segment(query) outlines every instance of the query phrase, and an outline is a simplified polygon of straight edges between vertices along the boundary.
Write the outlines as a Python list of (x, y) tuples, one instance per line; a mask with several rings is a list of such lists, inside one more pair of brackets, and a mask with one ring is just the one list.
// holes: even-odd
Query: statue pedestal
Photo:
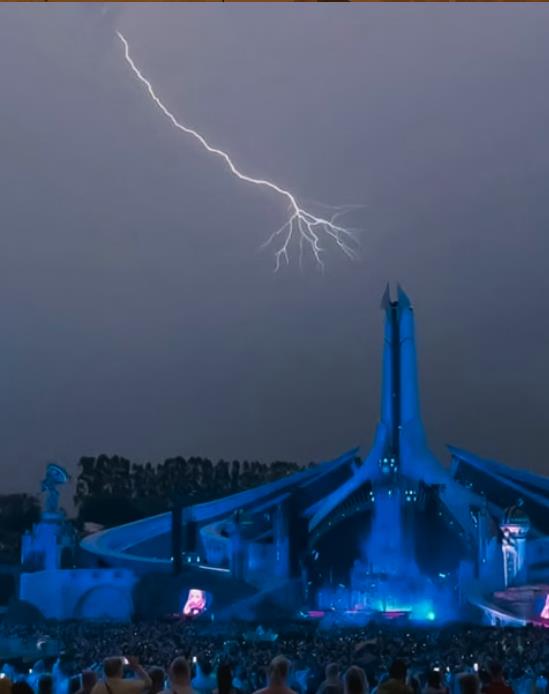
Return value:
[(41, 515), (40, 523), (57, 524), (61, 525), (65, 520), (65, 515), (63, 511), (57, 511), (53, 512), (49, 511), (44, 511)]
[(64, 513), (59, 511), (53, 512), (43, 512), (40, 522), (35, 524), (32, 529), (23, 536), (21, 562), (26, 571), (52, 570), (61, 568), (61, 556), (64, 548), (73, 549), (72, 534), (66, 522)]
[(68, 482), (70, 478), (66, 470), (54, 463), (49, 463), (46, 470), (46, 475), (41, 486), (42, 492), (47, 493), (40, 521), (34, 525), (31, 531), (24, 534), (22, 540), (21, 561), (24, 571), (33, 572), (47, 570), (53, 570), (61, 568), (63, 551), (68, 549), (74, 554), (75, 545), (73, 532), (71, 527), (66, 521), (65, 513), (59, 507), (59, 494), (58, 487)]

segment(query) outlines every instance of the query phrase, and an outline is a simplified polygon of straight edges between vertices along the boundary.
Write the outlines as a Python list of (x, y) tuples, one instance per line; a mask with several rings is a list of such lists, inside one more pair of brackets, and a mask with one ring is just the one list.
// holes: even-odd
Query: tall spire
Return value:
[[(372, 445), (362, 464), (353, 475), (331, 493), (322, 503), (317, 505), (309, 523), (309, 530), (313, 531), (330, 514), (365, 483), (381, 492), (375, 494), (376, 509), (380, 509), (382, 525), (393, 514), (402, 514), (402, 507), (398, 501), (400, 494), (393, 494), (395, 489), (405, 490), (411, 488), (398, 485), (403, 478), (411, 482), (412, 487), (420, 481), (430, 484), (443, 485), (450, 490), (444, 501), (456, 518), (465, 518), (465, 523), (469, 523), (468, 511), (462, 512), (463, 496), (456, 493), (456, 488), (448, 474), (429, 449), (420, 415), (413, 311), (410, 299), (399, 285), (397, 292), (397, 300), (392, 300), (388, 284), (381, 299), (381, 307), (385, 313), (385, 326), (382, 367), (381, 414)], [(400, 550), (407, 539), (402, 537), (396, 545)]]
[(395, 320), (394, 311), (395, 303), (391, 299), (389, 284), (387, 284), (381, 303), (381, 308), (386, 311), (383, 354), (382, 380), (381, 403), (381, 419), (392, 441), (394, 436), (397, 395), (396, 382), (396, 365), (394, 355), (394, 346), (398, 341), (396, 331), (398, 326)]
[(381, 301), (380, 306), (383, 310), (387, 310), (390, 308), (391, 300), (390, 291), (390, 287), (389, 282), (387, 282)]
[(410, 424), (417, 434), (423, 431), (420, 413), (413, 310), (409, 297), (399, 284), (397, 288), (397, 300), (391, 300), (389, 284), (382, 295), (381, 307), (386, 312), (383, 357), (383, 371), (381, 401), (381, 420), (386, 431), (388, 447), (392, 450), (386, 452), (400, 457), (402, 428)]
[(399, 284), (398, 290), (399, 336), (400, 391), (400, 422), (404, 425), (414, 420), (420, 421), (421, 417), (420, 412), (415, 335), (415, 331), (413, 311), (409, 297)]

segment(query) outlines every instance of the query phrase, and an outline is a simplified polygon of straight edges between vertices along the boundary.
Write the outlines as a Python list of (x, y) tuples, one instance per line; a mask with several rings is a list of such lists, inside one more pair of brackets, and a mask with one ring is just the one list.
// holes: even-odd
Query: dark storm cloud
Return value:
[[(378, 302), (386, 280), (401, 280), (416, 305), (423, 411), (432, 447), (443, 456), (446, 441), (524, 468), (545, 472), (549, 327), (546, 315), (548, 238), (549, 94), (547, 89), (549, 8), (542, 6), (463, 5), (389, 6), (358, 4), (351, 6), (193, 4), (125, 5), (112, 13), (77, 5), (1, 5), (0, 10), (1, 157), (0, 162), (0, 317), (2, 329), (0, 412), (0, 447), (8, 488), (35, 487), (44, 461), (55, 457), (73, 469), (79, 455), (117, 452), (134, 459), (157, 459), (176, 454), (307, 461), (331, 457), (358, 443), (368, 446), (377, 420), (382, 319)], [(128, 70), (114, 33), (118, 27), (128, 36), (137, 59), (175, 113), (227, 149), (246, 172), (271, 177), (307, 199), (367, 205), (350, 220), (363, 228), (360, 263), (350, 264), (331, 251), (326, 275), (291, 267), (274, 276), (272, 258), (257, 249), (284, 217), (284, 202), (232, 179), (218, 162), (167, 126)]]

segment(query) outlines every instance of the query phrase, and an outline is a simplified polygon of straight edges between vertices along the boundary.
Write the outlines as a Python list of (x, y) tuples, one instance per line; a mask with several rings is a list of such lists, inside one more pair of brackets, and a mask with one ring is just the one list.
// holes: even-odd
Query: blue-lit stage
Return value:
[[(338, 458), (257, 488), (101, 532), (85, 538), (81, 544), (88, 569), (56, 582), (70, 586), (71, 604), (52, 601), (58, 618), (73, 617), (79, 603), (78, 585), (87, 590), (86, 609), (93, 603), (93, 584), (106, 583), (127, 594), (125, 613), (149, 617), (153, 609), (164, 615), (187, 609), (204, 618), (257, 620), (260, 616), (305, 614), (352, 621), (377, 619), (440, 622), (475, 617), (506, 622), (505, 604), (490, 612), (493, 595), (514, 585), (549, 583), (549, 480), (482, 459), (452, 447), (452, 469), (443, 467), (429, 449), (420, 412), (413, 306), (400, 287), (395, 301), (387, 289), (381, 302), (385, 316), (380, 417), (370, 451), (363, 458), (356, 447)], [(38, 595), (51, 582), (29, 573), (22, 581), (25, 599), (44, 609)]]

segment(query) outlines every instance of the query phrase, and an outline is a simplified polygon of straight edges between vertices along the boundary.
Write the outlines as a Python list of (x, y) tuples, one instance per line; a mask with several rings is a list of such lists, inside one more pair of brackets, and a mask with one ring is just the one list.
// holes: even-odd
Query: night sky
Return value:
[[(0, 6), (0, 446), (4, 491), (36, 489), (46, 460), (57, 460), (74, 472), (80, 455), (119, 454), (142, 462), (176, 455), (307, 462), (331, 458), (356, 445), (369, 447), (378, 417), (383, 316), (378, 306), (386, 281), (403, 283), (415, 306), (423, 416), (432, 448), (447, 464), (446, 442), (518, 467), (547, 474), (549, 391), (549, 135), (549, 7), (542, 5), (203, 4), (123, 5), (114, 10), (96, 5), (5, 4)], [(275, 275), (273, 254), (258, 247), (285, 219), (286, 206), (279, 197), (237, 181), (196, 143), (173, 129), (154, 107), (124, 61), (116, 29), (128, 37), (135, 58), (174, 113), (228, 151), (244, 170), (291, 188), (302, 201), (364, 204), (348, 220), (361, 229), (360, 262), (349, 262), (331, 246), (323, 276), (308, 261), (301, 273), (295, 262)]]

